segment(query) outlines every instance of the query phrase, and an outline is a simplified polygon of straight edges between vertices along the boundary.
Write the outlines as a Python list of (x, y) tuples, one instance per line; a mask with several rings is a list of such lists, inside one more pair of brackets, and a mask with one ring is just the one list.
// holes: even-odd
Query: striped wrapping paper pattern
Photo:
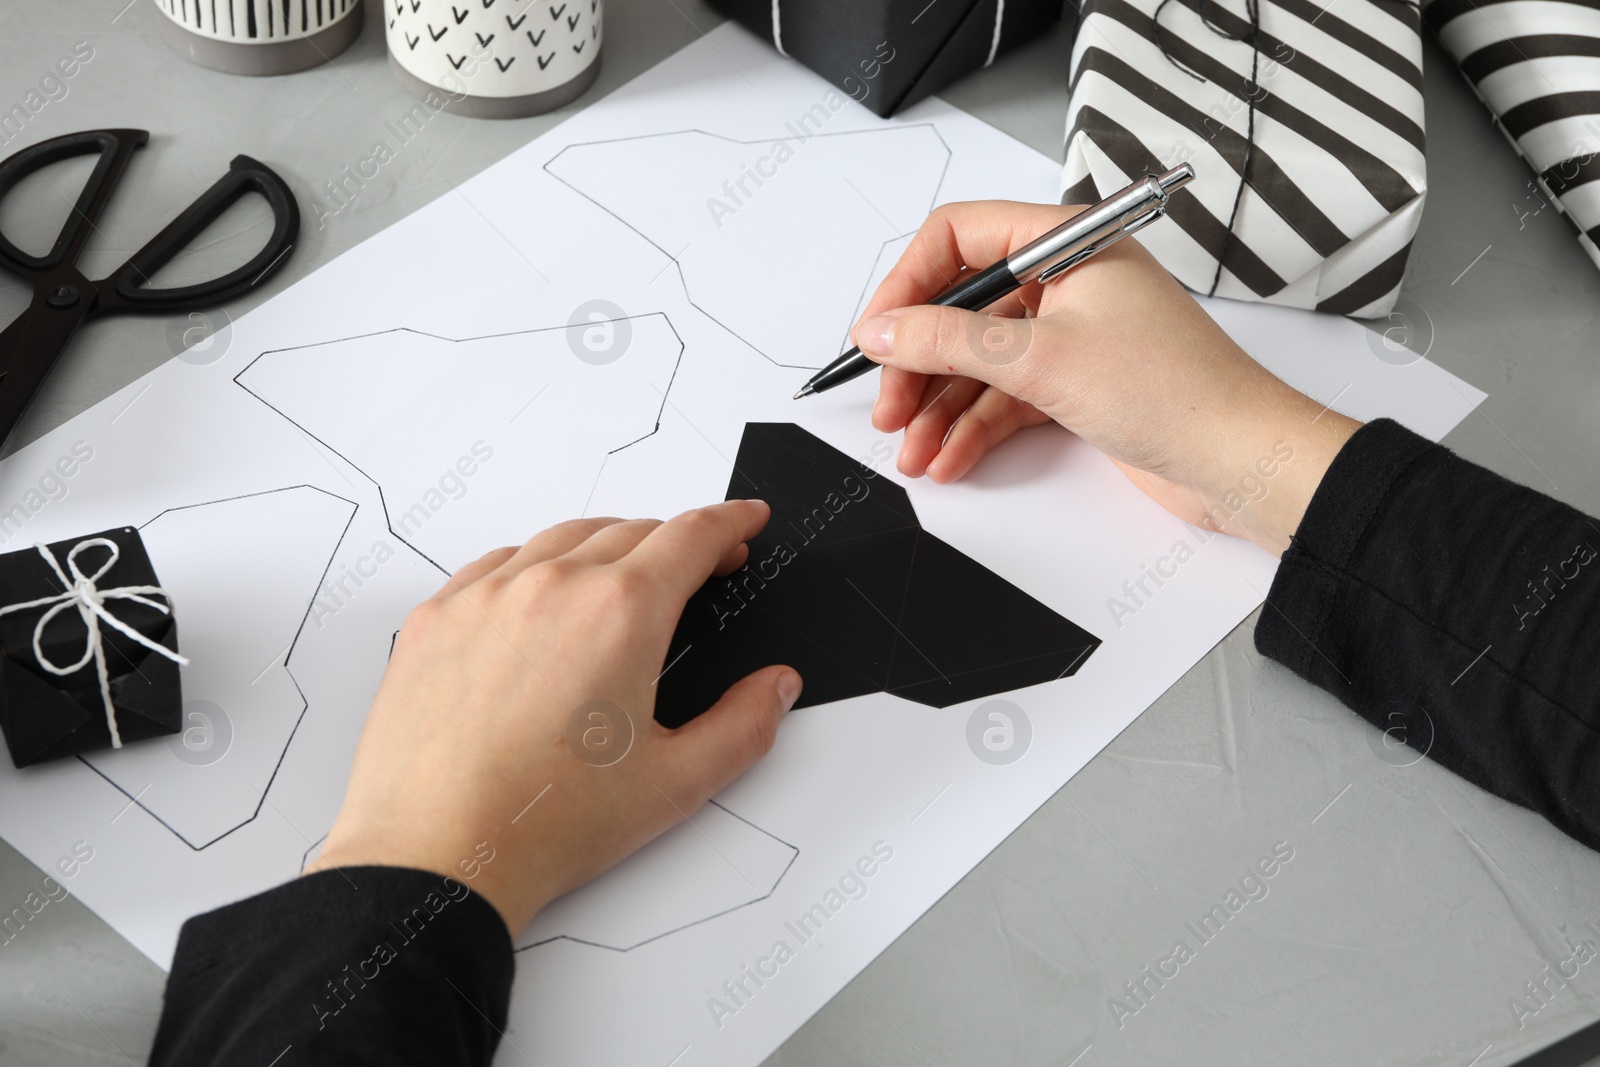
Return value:
[(1063, 203), (1092, 203), (1142, 175), (1192, 161), (1198, 179), (1173, 199), (1170, 223), (1149, 228), (1139, 238), (1183, 284), (1199, 292), (1372, 318), (1392, 310), (1424, 201), (1425, 179), (1420, 23), (1417, 6), (1398, 0), (1196, 0), (1087, 0), (1072, 58)]
[(356, 0), (156, 0), (157, 6), (170, 18), (192, 31), (210, 37), (239, 42), (273, 42), (309, 36), (337, 22), (359, 6)]
[[(1423, 4), (1423, 16), (1496, 118), (1497, 125), (1537, 174), (1541, 195), (1560, 209), (1577, 231), (1584, 251), (1600, 267), (1600, 2), (1555, 0), (1432, 0)], [(1536, 198), (1529, 196), (1529, 214), (1540, 209)]]

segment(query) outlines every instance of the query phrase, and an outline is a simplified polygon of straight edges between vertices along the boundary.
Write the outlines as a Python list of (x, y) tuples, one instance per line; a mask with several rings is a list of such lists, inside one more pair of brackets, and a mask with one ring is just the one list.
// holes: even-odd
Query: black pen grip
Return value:
[(929, 304), (955, 307), (973, 311), (980, 311), (1022, 286), (1010, 269), (1006, 260), (1002, 260), (956, 284), (931, 300)]
[[(1004, 260), (1003, 260), (958, 283), (932, 299), (929, 304), (955, 307), (978, 312), (1022, 286)], [(796, 398), (829, 390), (863, 375), (878, 366), (856, 348), (852, 348), (811, 378)]]

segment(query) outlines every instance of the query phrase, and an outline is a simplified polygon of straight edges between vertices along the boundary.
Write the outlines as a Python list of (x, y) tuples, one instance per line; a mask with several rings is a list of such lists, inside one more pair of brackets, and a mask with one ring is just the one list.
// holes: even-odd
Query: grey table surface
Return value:
[[(770, 1067), (833, 1065), (1208, 1063), (1507, 1064), (1600, 1016), (1600, 965), (1532, 1000), (1526, 985), (1572, 953), (1566, 942), (1600, 941), (1600, 859), (1528, 812), (1498, 800), (1383, 738), (1342, 706), (1253, 651), (1253, 617), (1239, 627), (771, 1057)], [(719, 17), (694, 0), (611, 0), (601, 82), (572, 108), (540, 118), (494, 123), (439, 116), (345, 208), (318, 223), (313, 210), (323, 184), (365, 155), (381, 126), (411, 106), (387, 70), (377, 7), (355, 46), (330, 66), (267, 81), (234, 78), (189, 66), (161, 43), (151, 0), (9, 0), (0, 15), (0, 109), (21, 103), (57, 59), (87, 40), (94, 55), (0, 150), (78, 129), (132, 125), (154, 131), (86, 263), (107, 269), (212, 181), (236, 152), (272, 162), (296, 189), (308, 218), (294, 261), (241, 312), (451, 188), (719, 23)], [(1407, 341), (1490, 396), (1446, 441), (1463, 455), (1593, 513), (1600, 512), (1600, 466), (1593, 461), (1600, 399), (1600, 277), (1444, 54), (1431, 41), (1425, 57), (1430, 197), (1404, 285)], [(13, 1065), (142, 1063), (149, 1052), (165, 975), (74, 899), (49, 907), (0, 950), (0, 1062)], [(1045, 153), (1060, 158), (1071, 34), (1067, 26), (946, 91), (945, 98)], [(12, 448), (54, 427), (172, 356), (168, 322), (126, 319), (87, 326), (33, 407)], [(1259, 900), (1119, 1026), (1108, 1005), (1279, 840), (1295, 857)], [(242, 209), (220, 220), (201, 250), (172, 267), (171, 282), (259, 242), (261, 219)], [(0, 226), (22, 241), (44, 238), (65, 206), (38, 182), (6, 203)], [(42, 885), (42, 872), (0, 844), (0, 902), (7, 910)], [(0, 288), (0, 323), (23, 305), (21, 288)], [(1468, 662), (1417, 665), (1455, 677)], [(1514, 997), (1539, 1011), (1516, 1017)]]

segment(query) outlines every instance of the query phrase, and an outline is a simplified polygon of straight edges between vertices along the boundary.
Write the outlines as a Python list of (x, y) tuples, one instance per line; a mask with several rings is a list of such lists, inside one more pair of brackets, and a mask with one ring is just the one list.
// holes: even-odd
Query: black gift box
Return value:
[[(21, 767), (111, 746), (100, 682), (93, 658), (69, 675), (59, 676), (46, 671), (36, 658), (33, 645), (36, 626), (51, 604), (0, 614), (0, 727), (15, 766)], [(100, 629), (119, 734), (124, 742), (178, 733), (182, 722), (179, 664), (101, 622)], [(68, 553), (82, 541), (100, 537), (115, 542), (120, 552), (116, 563), (94, 583), (103, 592), (121, 587), (160, 585), (138, 532), (129, 526), (47, 545), (61, 570), (69, 576)], [(33, 545), (24, 550), (0, 554), (0, 608), (64, 593), (63, 583)], [(39, 642), (48, 660), (64, 666), (83, 656), (87, 638), (84, 619), (75, 606), (58, 613), (46, 626)], [(176, 653), (178, 649), (174, 616), (129, 599), (110, 598), (103, 605), (116, 619)], [(94, 545), (78, 555), (79, 570), (90, 576), (106, 562), (110, 550)]]
[(887, 116), (917, 102), (1014, 47), (1032, 40), (1062, 17), (1062, 0), (778, 0), (712, 0), (712, 6), (771, 42), (880, 116)]

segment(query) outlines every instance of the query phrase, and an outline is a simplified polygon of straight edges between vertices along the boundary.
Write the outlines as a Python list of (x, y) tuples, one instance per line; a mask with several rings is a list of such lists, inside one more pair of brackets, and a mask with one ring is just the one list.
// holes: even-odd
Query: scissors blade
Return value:
[(0, 446), (8, 438), (40, 386), (77, 329), (94, 312), (97, 287), (68, 266), (59, 268), (37, 277), (34, 299), (27, 309), (0, 333)]

